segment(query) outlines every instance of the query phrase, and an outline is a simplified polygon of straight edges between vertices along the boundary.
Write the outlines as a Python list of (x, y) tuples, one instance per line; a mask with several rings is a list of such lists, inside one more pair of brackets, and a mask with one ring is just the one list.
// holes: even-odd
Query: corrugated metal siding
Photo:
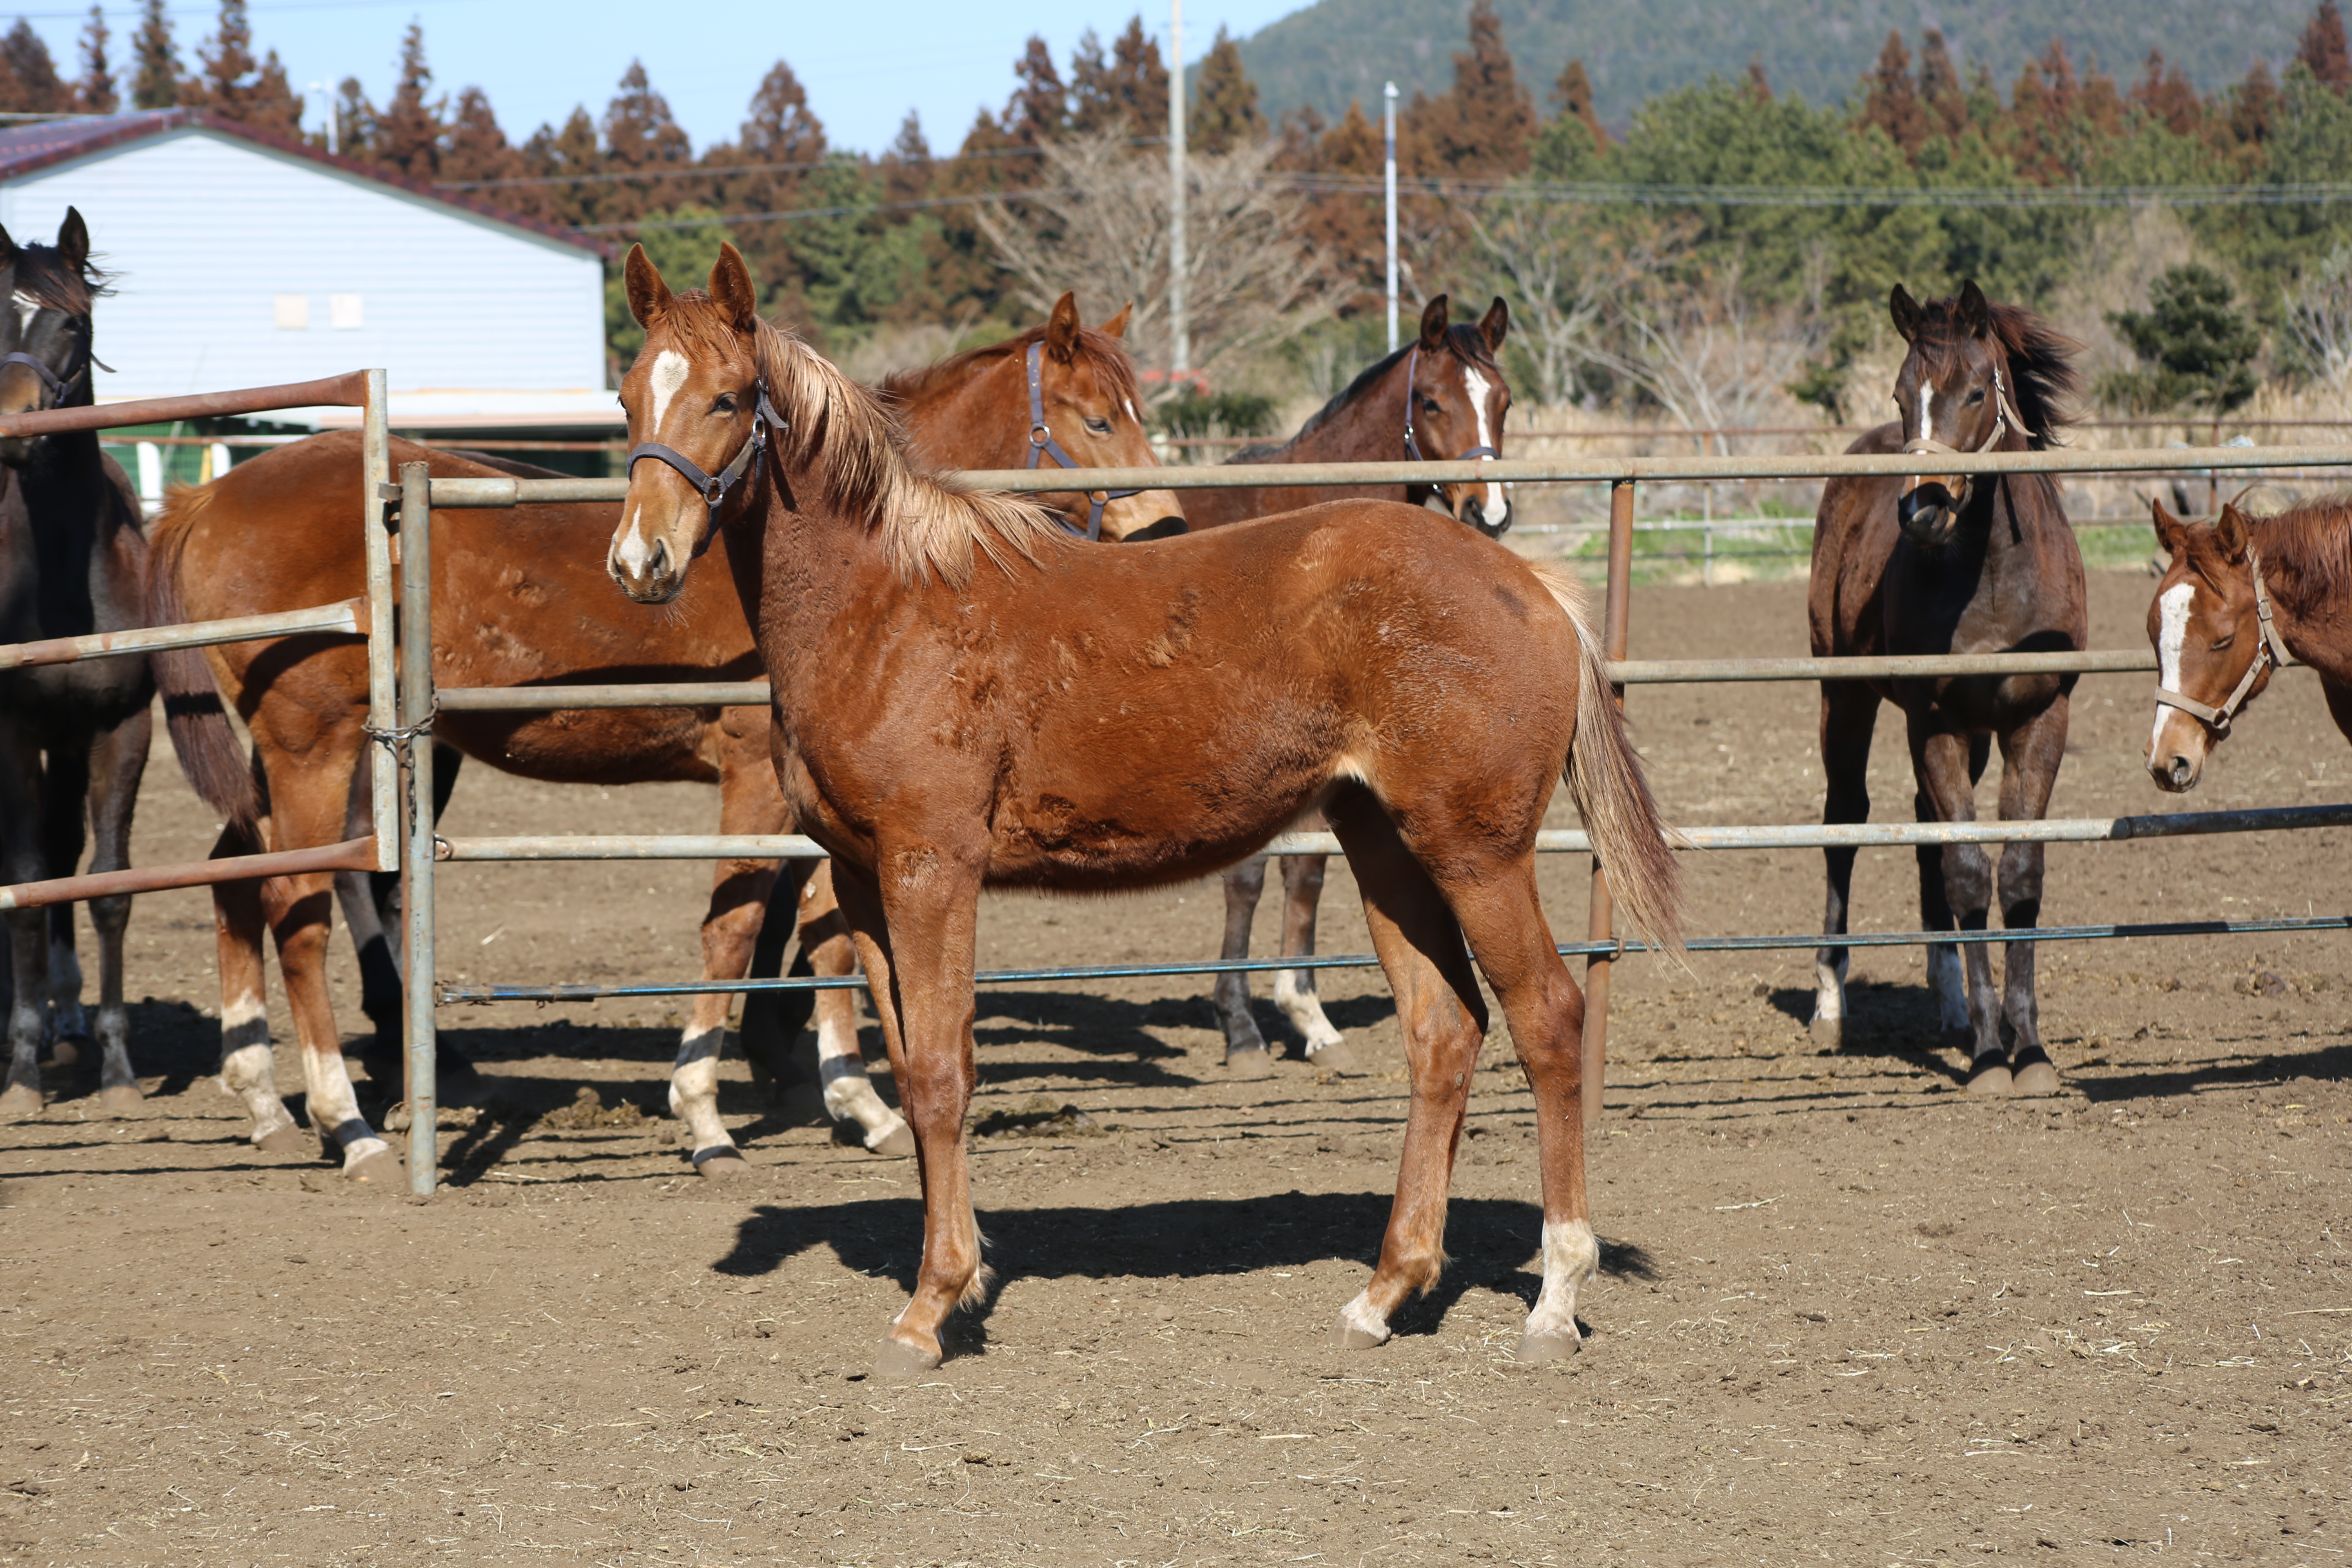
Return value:
[[(116, 293), (99, 303), (96, 352), (116, 370), (99, 374), (100, 398), (152, 396), (293, 381), (373, 365), (388, 368), (392, 389), (595, 389), (604, 386), (602, 265), (597, 258), (382, 186), (336, 174), (212, 132), (184, 130), (38, 173), (0, 187), (0, 222), (18, 240), (51, 240), (68, 204), (81, 210), (101, 264), (117, 275)], [(287, 331), (275, 325), (278, 295), (307, 296), (309, 330)], [(331, 298), (358, 294), (363, 325), (353, 331), (331, 328)]]

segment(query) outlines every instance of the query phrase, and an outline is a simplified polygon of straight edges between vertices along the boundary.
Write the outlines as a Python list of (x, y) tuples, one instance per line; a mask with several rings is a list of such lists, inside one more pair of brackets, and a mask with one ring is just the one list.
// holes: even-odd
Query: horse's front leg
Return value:
[[(7, 1026), (8, 1063), (5, 1090), (0, 1090), (0, 1121), (37, 1115), (45, 1105), (39, 1073), (39, 1051), (46, 1033), (47, 971), (50, 921), (47, 910), (8, 910), (5, 926), (11, 967), (12, 994)], [(0, 884), (43, 880), (51, 875), (43, 859), (40, 828), (42, 818), (41, 738), (29, 722), (0, 711)]]
[[(1260, 1078), (1272, 1071), (1266, 1044), (1253, 1016), (1248, 975), (1245, 972), (1229, 971), (1217, 975), (1212, 996), (1226, 1042), (1226, 1065), (1236, 1078)], [(1264, 891), (1267, 858), (1263, 853), (1228, 869), (1223, 879), (1226, 908), (1226, 922), (1221, 958), (1227, 963), (1248, 959), (1254, 914)]]
[(899, 848), (882, 845), (878, 874), (835, 864), (835, 886), (888, 1039), (905, 1110), (915, 1137), (925, 1205), (924, 1244), (915, 1290), (882, 1342), (874, 1369), (879, 1377), (903, 1377), (938, 1366), (944, 1353), (940, 1334), (951, 1311), (982, 1300), (989, 1284), (971, 1196), (964, 1124), (975, 1078), (973, 1026), (977, 910), (984, 856), (934, 844)]
[[(2062, 760), (2068, 726), (2069, 698), (2062, 693), (2047, 708), (2000, 736), (2003, 758), (2000, 816), (2005, 820), (2038, 820), (2044, 816)], [(2017, 941), (2005, 946), (2002, 1013), (2010, 1026), (2012, 1089), (2019, 1093), (2044, 1095), (2057, 1092), (2060, 1079), (2039, 1036), (2036, 978), (2037, 942)], [(2039, 843), (2012, 843), (2005, 847), (2000, 863), (1999, 891), (2005, 929), (2028, 930), (2038, 924), (2042, 891), (2045, 847)]]
[[(1860, 681), (1822, 682), (1820, 721), (1820, 748), (1825, 773), (1824, 824), (1840, 825), (1867, 822), (1870, 805), (1867, 785), (1868, 759), (1881, 697)], [(1816, 1007), (1809, 1028), (1817, 1046), (1832, 1052), (1843, 1047), (1846, 1016), (1846, 982), (1850, 963), (1850, 949), (1827, 944), (1816, 952)], [(1825, 849), (1826, 904), (1822, 928), (1825, 937), (1843, 936), (1848, 931), (1852, 874), (1856, 851), (1849, 846)]]
[[(1970, 763), (1970, 735), (1948, 726), (1931, 711), (1914, 711), (1909, 727), (1914, 770), (1920, 792), (1937, 822), (1973, 822), (1976, 818)], [(1981, 942), (1960, 944), (1967, 988), (1971, 1064), (1969, 1088), (1971, 1094), (2008, 1093), (2011, 1078), (2000, 1035), (2000, 1010), (1994, 999), (1988, 952)], [(1993, 890), (1993, 865), (1982, 847), (1972, 843), (1944, 845), (1938, 856), (1943, 897), (1952, 921), (1960, 931), (1979, 931), (1987, 928)]]
[[(1275, 1001), (1304, 1037), (1308, 1061), (1339, 1073), (1359, 1071), (1359, 1063), (1320, 1006), (1313, 969), (1280, 970), (1276, 974)], [(1284, 857), (1283, 876), (1286, 896), (1283, 957), (1312, 957), (1316, 952), (1316, 927), (1328, 857), (1315, 855)]]

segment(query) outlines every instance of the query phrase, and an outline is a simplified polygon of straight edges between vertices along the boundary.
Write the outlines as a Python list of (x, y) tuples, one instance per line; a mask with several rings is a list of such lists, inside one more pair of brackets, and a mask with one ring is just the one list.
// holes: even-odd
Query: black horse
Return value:
[[(0, 880), (14, 883), (74, 875), (85, 844), (85, 811), (95, 845), (91, 872), (126, 868), (135, 798), (149, 751), (153, 680), (145, 658), (118, 658), (0, 672)], [(138, 499), (122, 469), (101, 452), (94, 431), (0, 439), (0, 644), (86, 635), (142, 626), (146, 551)], [(105, 277), (89, 264), (88, 228), (69, 207), (53, 246), (18, 246), (0, 229), (0, 416), (93, 403), (92, 305)], [(43, 1105), (37, 1055), (45, 1040), (85, 1037), (71, 905), (7, 913), (10, 949), (9, 1065), (0, 1120), (36, 1114)], [(89, 902), (100, 948), (100, 997), (95, 1034), (102, 1056), (100, 1107), (119, 1113), (142, 1099), (129, 1059), (122, 957), (131, 899), (121, 896)]]

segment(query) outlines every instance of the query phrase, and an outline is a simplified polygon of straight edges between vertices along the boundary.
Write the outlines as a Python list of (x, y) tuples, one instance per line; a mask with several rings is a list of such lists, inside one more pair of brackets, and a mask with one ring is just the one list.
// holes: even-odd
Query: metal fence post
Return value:
[(433, 754), (430, 730), (436, 705), (433, 689), (429, 466), (416, 461), (401, 468), (400, 725), (407, 837), (402, 866), (405, 932), (404, 962), (406, 1100), (409, 1114), (408, 1164), (412, 1194), (429, 1197), (436, 1190), (437, 1172), (436, 1027), (435, 1015)]
[[(394, 599), (386, 489), (390, 482), (385, 371), (366, 371), (366, 395), (362, 422), (362, 526), (365, 552), (368, 622), (369, 724), (378, 734), (387, 733), (395, 727)], [(400, 866), (400, 824), (396, 758), (392, 746), (379, 743), (371, 758), (373, 832), (377, 848), (376, 869), (390, 872)]]
[[(1613, 662), (1626, 658), (1633, 536), (1634, 488), (1630, 479), (1612, 483), (1610, 528), (1604, 618), (1605, 654)], [(1583, 1037), (1582, 1100), (1584, 1123), (1588, 1131), (1597, 1124), (1601, 1108), (1605, 1072), (1608, 1009), (1612, 958), (1598, 954), (1588, 957)], [(1612, 933), (1612, 907), (1605, 874), (1597, 855), (1591, 864), (1588, 937), (1592, 942), (1609, 942)], [(1623, 686), (1614, 685), (1612, 696), (1622, 708)]]

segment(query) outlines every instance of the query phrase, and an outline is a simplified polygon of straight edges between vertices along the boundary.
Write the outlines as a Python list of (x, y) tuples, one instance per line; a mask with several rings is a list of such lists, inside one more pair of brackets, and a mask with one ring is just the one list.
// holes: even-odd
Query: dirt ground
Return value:
[[(1455, 1178), (1448, 1275), (1380, 1351), (1339, 1354), (1328, 1334), (1377, 1253), (1406, 1100), (1395, 1022), (1376, 970), (1325, 974), (1324, 994), (1376, 1072), (1327, 1082), (1297, 1060), (1265, 1081), (1227, 1081), (1202, 985), (1186, 981), (983, 990), (975, 1187), (1001, 1287), (940, 1372), (910, 1386), (863, 1377), (918, 1258), (915, 1174), (780, 1110), (730, 1062), (725, 1104), (756, 1170), (724, 1188), (692, 1174), (660, 1110), (675, 1013), (661, 1004), (450, 1010), (444, 1025), (482, 1064), (489, 1092), (445, 1133), (446, 1188), (428, 1204), (349, 1191), (328, 1164), (257, 1156), (214, 1079), (217, 1002), (205, 896), (143, 898), (131, 926), (144, 1115), (107, 1121), (79, 1085), (0, 1141), (0, 1562), (47, 1563), (1592, 1563), (2178, 1560), (2345, 1563), (2352, 1262), (2346, 1187), (2352, 999), (2337, 937), (2056, 944), (2043, 958), (2042, 1018), (2068, 1089), (2056, 1100), (1970, 1101), (1934, 1026), (1916, 952), (1858, 952), (1854, 1034), (1834, 1058), (1808, 1042), (1809, 952), (1621, 966), (1605, 1121), (1591, 1159), (1607, 1270), (1582, 1305), (1591, 1343), (1570, 1363), (1521, 1368), (1510, 1352), (1539, 1280), (1531, 1104), (1502, 1038), (1490, 1044)], [(660, 864), (457, 868), (443, 881), (445, 976), (512, 980), (692, 974), (704, 868)], [(2052, 849), (2050, 923), (2340, 910), (2352, 837), (2334, 832)], [(1636, 689), (1631, 709), (1664, 801), (1685, 823), (1809, 820), (1819, 812), (1812, 688)], [(1221, 895), (1198, 887), (1104, 903), (994, 900), (983, 921), (983, 965), (1210, 954)], [(2352, 763), (2307, 676), (2290, 676), (2248, 716), (2187, 806), (2346, 799)], [(1801, 584), (1643, 590), (1633, 609), (1636, 657), (1801, 653)], [(470, 771), (447, 821), (457, 832), (709, 829), (707, 792), (541, 788)], [(2138, 771), (2149, 711), (2145, 676), (2086, 679), (2054, 814), (2168, 809)], [(1822, 902), (1816, 854), (1721, 854), (1692, 858), (1699, 932), (1809, 931)], [(212, 829), (159, 748), (137, 833), (142, 861), (199, 857)], [(1856, 881), (1857, 926), (1907, 930), (1917, 915), (1908, 854), (1864, 855)], [(2150, 583), (2121, 574), (2094, 579), (2095, 646), (2137, 646)], [(1352, 888), (1334, 865), (1324, 951), (1367, 950)], [(1582, 860), (1547, 861), (1556, 931), (1583, 931)], [(1908, 816), (1900, 732), (1880, 731), (1876, 815)], [(356, 980), (340, 959), (338, 1006), (357, 1039)], [(301, 1082), (280, 1014), (280, 1083)]]

